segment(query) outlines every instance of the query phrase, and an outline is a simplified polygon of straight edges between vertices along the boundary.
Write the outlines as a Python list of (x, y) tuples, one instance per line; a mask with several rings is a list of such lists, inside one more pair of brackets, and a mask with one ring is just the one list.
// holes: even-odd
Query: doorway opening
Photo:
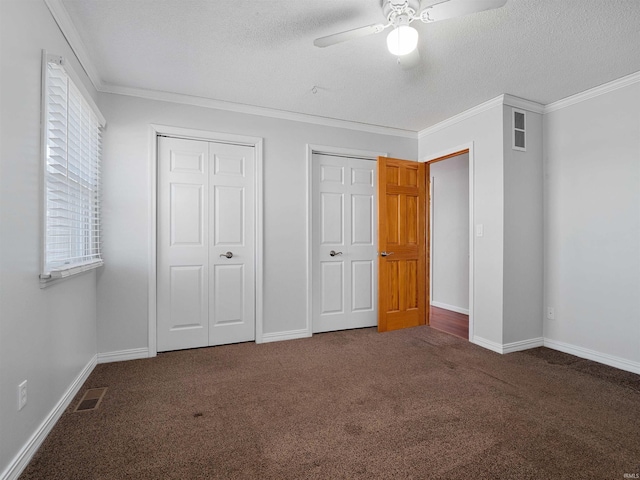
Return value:
[(472, 167), (470, 148), (465, 148), (426, 162), (428, 167), (428, 223), (429, 295), (430, 325), (434, 328), (465, 339), (472, 339), (471, 317), (472, 295), (472, 246), (471, 228), (472, 206)]

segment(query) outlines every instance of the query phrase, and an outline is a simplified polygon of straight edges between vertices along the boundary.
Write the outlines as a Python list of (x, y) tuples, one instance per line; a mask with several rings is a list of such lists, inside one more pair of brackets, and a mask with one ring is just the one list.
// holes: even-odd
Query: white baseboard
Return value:
[(537, 338), (529, 339), (521, 341), (514, 342), (506, 344), (503, 344), (502, 349), (504, 354), (535, 348), (544, 346), (544, 337), (539, 337)]
[(636, 362), (582, 347), (542, 337), (505, 344), (501, 344), (476, 336), (470, 342), (500, 354), (505, 354), (543, 346), (549, 348), (573, 355), (637, 374), (640, 374), (640, 362)]
[(636, 362), (611, 355), (602, 353), (582, 347), (546, 338), (544, 340), (544, 346), (556, 350), (590, 360), (591, 360), (633, 373), (640, 374), (640, 362)]
[(500, 354), (505, 354), (528, 349), (544, 346), (544, 339), (541, 337), (519, 341), (506, 344), (501, 344), (476, 336), (475, 335), (471, 342)]
[(53, 409), (47, 416), (30, 438), (0, 476), (0, 480), (13, 480), (17, 479), (28, 464), (36, 452), (53, 428), (63, 413), (80, 389), (97, 364), (97, 354), (87, 364), (72, 383)]
[(130, 360), (149, 358), (149, 349), (145, 347), (144, 348), (140, 348), (117, 351), (109, 352), (99, 353), (97, 358), (99, 364), (107, 363)]
[(503, 345), (483, 338), (476, 335), (469, 341), (475, 344), (487, 349), (494, 351), (494, 352), (502, 354), (503, 352)]
[(310, 330), (306, 329), (299, 329), (301, 330), (296, 330), (280, 332), (267, 333), (263, 333), (262, 338), (262, 343), (266, 343), (279, 341), (296, 339), (303, 338), (307, 338), (311, 336)]
[(440, 302), (435, 301), (431, 301), (430, 304), (432, 306), (443, 309), (459, 313), (466, 315), (469, 315), (469, 311), (470, 310), (459, 307), (450, 305)]

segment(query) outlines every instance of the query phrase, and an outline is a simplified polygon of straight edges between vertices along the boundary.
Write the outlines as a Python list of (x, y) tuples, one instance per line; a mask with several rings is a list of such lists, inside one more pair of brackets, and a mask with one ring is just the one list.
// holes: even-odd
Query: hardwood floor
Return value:
[(432, 306), (430, 308), (430, 326), (435, 329), (466, 339), (469, 339), (469, 319), (467, 315)]

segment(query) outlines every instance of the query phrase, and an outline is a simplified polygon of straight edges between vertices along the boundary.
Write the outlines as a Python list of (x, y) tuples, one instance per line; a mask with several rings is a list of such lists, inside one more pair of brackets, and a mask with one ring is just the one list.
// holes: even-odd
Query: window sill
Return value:
[(71, 266), (67, 268), (54, 270), (48, 273), (40, 274), (40, 288), (44, 288), (59, 281), (100, 267), (104, 265), (104, 260), (96, 260), (94, 261), (78, 265)]

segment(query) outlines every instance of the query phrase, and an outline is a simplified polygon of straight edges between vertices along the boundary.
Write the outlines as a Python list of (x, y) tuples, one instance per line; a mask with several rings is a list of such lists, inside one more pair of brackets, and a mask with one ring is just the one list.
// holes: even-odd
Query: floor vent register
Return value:
[(87, 390), (81, 399), (74, 411), (74, 412), (89, 411), (96, 410), (99, 406), (102, 400), (107, 389), (107, 387), (100, 388), (95, 388)]

